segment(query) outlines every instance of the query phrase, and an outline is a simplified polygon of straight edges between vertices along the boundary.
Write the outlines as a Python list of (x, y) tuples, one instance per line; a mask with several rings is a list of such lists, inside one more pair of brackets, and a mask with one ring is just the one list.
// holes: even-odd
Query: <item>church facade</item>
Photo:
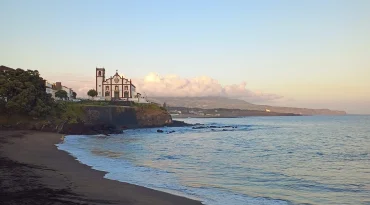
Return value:
[(115, 75), (108, 78), (106, 78), (105, 68), (96, 68), (96, 90), (99, 98), (104, 98), (107, 100), (115, 99), (128, 100), (131, 98), (136, 97), (136, 88), (132, 83), (131, 79), (127, 79), (120, 76), (117, 71)]

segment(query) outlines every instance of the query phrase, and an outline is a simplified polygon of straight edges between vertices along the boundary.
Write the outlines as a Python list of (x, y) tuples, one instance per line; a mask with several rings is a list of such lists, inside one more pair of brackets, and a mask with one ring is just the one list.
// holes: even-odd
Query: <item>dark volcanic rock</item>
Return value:
[(193, 126), (193, 124), (189, 124), (184, 122), (185, 121), (172, 120), (172, 123), (166, 126), (171, 127), (182, 127)]
[(44, 122), (43, 123), (39, 122), (34, 123), (32, 122), (22, 122), (12, 125), (0, 125), (0, 130), (31, 130), (47, 132), (54, 132), (69, 135), (89, 135), (102, 134), (106, 135), (113, 134), (118, 134), (122, 133), (122, 130), (117, 128), (113, 125), (107, 124), (101, 123), (103, 124), (86, 124), (82, 122), (72, 123), (65, 123), (67, 122), (62, 123)]
[(113, 134), (118, 134), (122, 133), (122, 130), (117, 129), (114, 125), (104, 124), (93, 124), (91, 125), (80, 122), (79, 123), (75, 123), (65, 124), (61, 130), (60, 133), (64, 134), (83, 135), (87, 135), (102, 134), (106, 135)]

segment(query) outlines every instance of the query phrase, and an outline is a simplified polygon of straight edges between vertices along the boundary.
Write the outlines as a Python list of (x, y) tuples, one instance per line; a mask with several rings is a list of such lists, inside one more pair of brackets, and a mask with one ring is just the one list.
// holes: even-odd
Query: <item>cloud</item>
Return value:
[(171, 75), (161, 76), (155, 73), (151, 73), (141, 79), (135, 79), (134, 82), (137, 88), (137, 92), (145, 93), (149, 97), (193, 97), (216, 96), (224, 96), (232, 98), (244, 99), (253, 102), (258, 102), (269, 101), (279, 99), (283, 97), (278, 95), (253, 91), (246, 88), (248, 83), (244, 82), (239, 84), (225, 85), (226, 86), (221, 85), (218, 81), (212, 78), (205, 76), (198, 77), (192, 78), (183, 78), (179, 76), (175, 75)]

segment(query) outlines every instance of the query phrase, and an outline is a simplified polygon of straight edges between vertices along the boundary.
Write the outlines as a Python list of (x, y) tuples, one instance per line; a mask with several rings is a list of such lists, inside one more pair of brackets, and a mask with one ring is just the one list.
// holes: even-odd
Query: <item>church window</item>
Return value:
[(124, 90), (128, 90), (128, 86), (124, 86)]
[(109, 86), (106, 86), (106, 91), (109, 91)]
[(98, 71), (98, 76), (101, 76), (101, 71)]
[(119, 91), (119, 90), (118, 86), (115, 86), (115, 91)]

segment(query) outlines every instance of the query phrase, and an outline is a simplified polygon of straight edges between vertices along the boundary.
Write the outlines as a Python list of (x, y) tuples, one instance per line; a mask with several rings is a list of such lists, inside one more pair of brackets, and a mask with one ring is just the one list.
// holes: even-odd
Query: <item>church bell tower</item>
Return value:
[(103, 81), (105, 81), (105, 68), (96, 68), (96, 90), (98, 94), (97, 96), (100, 97), (102, 97), (104, 92), (103, 91)]

